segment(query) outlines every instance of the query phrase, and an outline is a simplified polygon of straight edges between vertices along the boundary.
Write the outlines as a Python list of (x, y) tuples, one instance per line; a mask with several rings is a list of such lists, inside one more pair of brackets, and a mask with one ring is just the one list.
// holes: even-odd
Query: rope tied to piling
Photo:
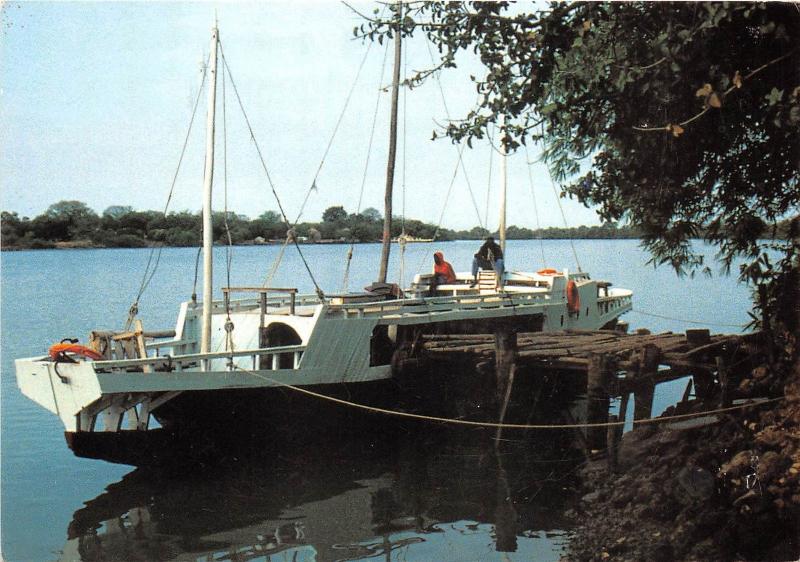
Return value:
[[(483, 427), (503, 429), (542, 430), (555, 429), (559, 430), (624, 426), (628, 422), (624, 421), (571, 424), (521, 424), (474, 421), (425, 415), (386, 409), (350, 401), (319, 393), (300, 387), (281, 382), (265, 375), (244, 368), (234, 364), (233, 368), (260, 379), (305, 395), (339, 404), (343, 406), (350, 407), (384, 415), (417, 420), (475, 427)], [(754, 407), (785, 400), (785, 397), (777, 397), (756, 402), (720, 408), (705, 411), (632, 421), (633, 426), (640, 425), (672, 422), (685, 419), (690, 419)]]

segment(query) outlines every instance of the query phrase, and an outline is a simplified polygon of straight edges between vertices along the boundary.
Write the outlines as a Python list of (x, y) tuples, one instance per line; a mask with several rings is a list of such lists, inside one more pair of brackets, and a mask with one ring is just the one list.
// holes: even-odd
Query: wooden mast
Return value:
[[(203, 217), (203, 301), (201, 343), (201, 353), (208, 353), (210, 349), (213, 288), (212, 280), (213, 266), (212, 194), (214, 159), (215, 117), (217, 62), (218, 32), (215, 20), (215, 25), (212, 31), (209, 68), (210, 76), (207, 115), (206, 148), (204, 182)], [(204, 369), (208, 370), (208, 365), (205, 361)]]
[(381, 261), (378, 282), (382, 283), (386, 282), (391, 243), (392, 209), (392, 202), (394, 175), (396, 156), (397, 132), (398, 97), (399, 88), (401, 57), (401, 40), (402, 2), (398, 2), (397, 19), (394, 42), (395, 49), (394, 54), (394, 68), (392, 86), (389, 150), (387, 166), (384, 206), (384, 218)]
[(507, 152), (504, 140), (505, 134), (505, 115), (500, 115), (500, 140), (502, 180), (500, 200), (499, 235), (501, 249), (505, 257), (506, 245), (506, 208), (507, 186)]

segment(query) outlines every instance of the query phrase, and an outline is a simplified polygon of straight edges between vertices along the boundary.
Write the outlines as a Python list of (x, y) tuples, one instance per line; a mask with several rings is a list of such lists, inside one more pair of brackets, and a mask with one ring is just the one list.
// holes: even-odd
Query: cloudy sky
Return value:
[[(292, 219), (296, 216), (317, 169), (368, 47), (351, 33), (360, 18), (339, 2), (193, 3), (10, 3), (2, 7), (2, 39), (0, 43), (0, 207), (33, 217), (60, 199), (78, 199), (100, 212), (110, 205), (129, 205), (137, 209), (163, 209), (200, 84), (202, 61), (208, 56), (210, 33), (216, 10), (224, 53), (281, 200)], [(317, 221), (326, 207), (340, 204), (353, 213), (358, 205), (376, 102), (378, 116), (361, 207), (382, 208), (388, 138), (389, 93), (379, 91), (390, 83), (391, 52), (381, 79), (385, 47), (375, 43), (369, 51), (348, 108), (307, 205), (303, 218)], [(432, 80), (401, 98), (401, 133), (394, 204), (397, 213), (402, 212), (404, 189), (406, 216), (437, 223), (457, 162), (457, 149), (447, 140), (430, 141), (432, 131), (448, 118), (437, 82)], [(227, 96), (228, 207), (251, 217), (277, 207), (228, 82)], [(467, 228), (478, 224), (476, 205), (483, 221), (489, 197), (489, 228), (496, 228), (500, 165), (495, 153), (489, 178), (490, 146), (485, 142), (465, 151), (465, 164), (475, 200), (473, 204), (460, 169), (442, 223), (451, 228)], [(206, 99), (204, 92), (170, 210), (199, 210), (201, 198)], [(534, 227), (535, 223), (525, 153), (509, 157), (509, 224)], [(462, 117), (475, 101), (475, 90), (468, 80), (469, 73), (479, 71), (474, 61), (462, 60), (462, 67), (442, 76), (441, 85), (451, 118)], [(542, 227), (563, 225), (545, 169), (534, 164), (532, 174)], [(430, 66), (428, 46), (421, 36), (407, 43), (405, 71)], [(565, 203), (569, 226), (598, 223), (595, 212), (574, 202)], [(215, 206), (223, 206), (222, 125), (218, 122)], [(356, 8), (369, 14), (378, 4), (356, 3)]]

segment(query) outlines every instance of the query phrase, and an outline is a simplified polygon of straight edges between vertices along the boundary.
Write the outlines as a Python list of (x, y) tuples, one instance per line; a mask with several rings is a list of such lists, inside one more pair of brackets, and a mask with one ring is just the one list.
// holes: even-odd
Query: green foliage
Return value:
[(118, 218), (129, 213), (133, 212), (133, 207), (127, 206), (113, 205), (115, 206), (110, 206), (103, 211), (102, 215), (105, 219), (105, 217)]
[(348, 215), (342, 206), (332, 206), (327, 209), (323, 212), (322, 219), (324, 223), (341, 224), (346, 220)]
[[(62, 202), (49, 208), (45, 213), (32, 221), (13, 212), (2, 211), (0, 224), (3, 248), (54, 248), (56, 242), (88, 242), (99, 247), (143, 247), (158, 244), (170, 246), (197, 246), (201, 244), (202, 216), (188, 211), (174, 212), (167, 215), (156, 211), (136, 211), (127, 207), (113, 206), (104, 211), (102, 218), (98, 218), (85, 204), (78, 202)], [(340, 205), (327, 209), (324, 215), (329, 218), (319, 223), (300, 223), (294, 229), (296, 234), (310, 242), (331, 241), (358, 242), (378, 242), (382, 236), (382, 218), (377, 210), (369, 208), (358, 214), (346, 214)], [(286, 227), (277, 212), (267, 211), (254, 220), (229, 212), (227, 218), (223, 212), (212, 213), (213, 238), (216, 244), (228, 244), (228, 230), (232, 244), (251, 244), (259, 237), (266, 241), (283, 241), (286, 236)], [(538, 230), (510, 226), (507, 233), (509, 239), (604, 238), (628, 238), (637, 236), (632, 229), (610, 223), (599, 227), (553, 228)], [(481, 239), (491, 233), (482, 227), (475, 227), (469, 230), (455, 231), (412, 219), (395, 216), (393, 220), (392, 236), (397, 237), (405, 230), (406, 235), (417, 238), (443, 241), (459, 239)], [(97, 225), (90, 233), (74, 237), (63, 215), (71, 217), (76, 214), (87, 217)]]
[[(755, 256), (760, 253), (758, 238), (764, 227), (797, 213), (800, 196), (797, 169), (800, 126), (800, 12), (790, 3), (698, 3), (650, 2), (554, 3), (542, 11), (512, 14), (508, 2), (425, 2), (412, 4), (403, 21), (402, 34), (424, 33), (441, 53), (438, 68), (453, 67), (460, 51), (474, 51), (486, 69), (483, 77), (472, 77), (481, 96), (479, 106), (462, 120), (454, 119), (444, 132), (457, 141), (484, 137), (491, 123), (506, 115), (508, 126), (502, 141), (511, 149), (535, 139), (546, 142), (545, 158), (556, 178), (566, 183), (566, 193), (589, 205), (598, 205), (603, 220), (625, 220), (636, 227), (657, 263), (669, 263), (682, 273), (704, 265), (702, 257), (695, 254), (687, 241), (701, 233), (720, 248), (720, 257), (728, 265), (736, 255)], [(359, 27), (355, 33), (373, 39), (392, 33), (394, 17), (372, 20)], [(425, 80), (431, 70), (417, 74), (415, 82)], [(591, 170), (579, 165), (591, 159)]]
[(44, 240), (63, 241), (89, 238), (99, 226), (99, 219), (96, 213), (84, 203), (77, 201), (64, 200), (49, 206), (45, 213), (35, 218), (30, 225), (36, 237)]

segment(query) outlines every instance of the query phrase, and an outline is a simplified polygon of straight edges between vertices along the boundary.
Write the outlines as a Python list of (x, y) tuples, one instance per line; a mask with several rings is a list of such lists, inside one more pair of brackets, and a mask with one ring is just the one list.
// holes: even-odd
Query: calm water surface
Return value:
[[(241, 461), (202, 471), (167, 474), (74, 457), (65, 444), (59, 419), (22, 396), (16, 388), (12, 359), (39, 354), (64, 336), (85, 339), (91, 329), (120, 329), (140, 283), (149, 250), (33, 251), (2, 254), (2, 557), (8, 561), (88, 560), (557, 560), (569, 537), (569, 524), (561, 517), (570, 500), (561, 490), (574, 464), (570, 457), (539, 453), (536, 446), (509, 443), (499, 455), (478, 435), (424, 430), (385, 444), (332, 444), (313, 450), (293, 450), (255, 461)], [(634, 311), (626, 316), (632, 328), (679, 331), (695, 326), (686, 320), (713, 321), (712, 331), (731, 332), (748, 321), (748, 290), (729, 277), (677, 279), (671, 270), (644, 265), (648, 257), (633, 240), (575, 242), (584, 271), (635, 291)], [(172, 329), (179, 304), (192, 293), (195, 249), (164, 249), (155, 278), (140, 302), (140, 315), (148, 329)], [(341, 290), (347, 246), (303, 246), (318, 284), (329, 293)], [(231, 285), (261, 284), (280, 249), (275, 247), (234, 248)], [(431, 252), (441, 249), (457, 270), (468, 270), (475, 242), (409, 245), (404, 268), (406, 282), (415, 272), (429, 268)], [(356, 246), (350, 272), (351, 291), (371, 283), (381, 248), (377, 245)], [(308, 291), (314, 288), (294, 249), (288, 248), (272, 284)], [(509, 241), (507, 268), (538, 269), (542, 264), (539, 242)], [(569, 241), (544, 241), (548, 267), (575, 266)], [(660, 386), (653, 409), (656, 414), (677, 399), (683, 387), (682, 383)], [(216, 286), (225, 283), (224, 248), (216, 248)], [(393, 249), (393, 278), (399, 279), (398, 251)], [(644, 316), (643, 312), (676, 319)]]

